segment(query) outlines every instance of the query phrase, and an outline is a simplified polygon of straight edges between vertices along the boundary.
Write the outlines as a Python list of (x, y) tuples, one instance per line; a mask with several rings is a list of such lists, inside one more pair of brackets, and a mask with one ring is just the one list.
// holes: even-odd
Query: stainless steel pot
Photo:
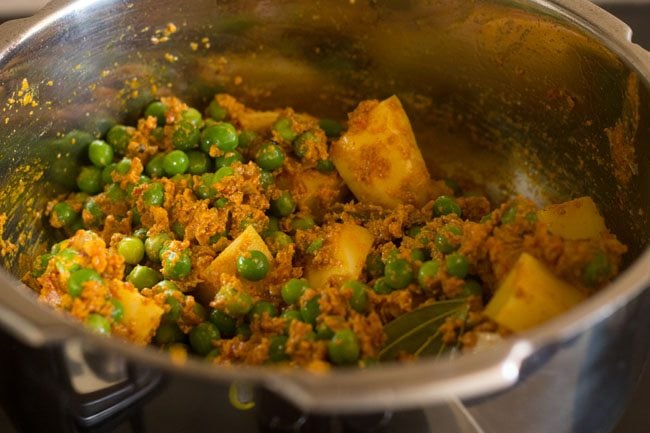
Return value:
[[(0, 121), (0, 210), (7, 215), (3, 238), (18, 244), (18, 250), (2, 256), (5, 271), (0, 274), (0, 323), (17, 339), (32, 346), (57, 348), (68, 354), (80, 348), (113, 367), (125, 363), (217, 384), (236, 382), (269, 389), (309, 412), (357, 413), (454, 402), (488, 431), (606, 432), (616, 419), (647, 355), (650, 324), (650, 181), (650, 54), (630, 42), (630, 28), (585, 0), (444, 1), (230, 1), (120, 0), (54, 1), (35, 17), (0, 25), (0, 92), (4, 109)], [(42, 206), (70, 180), (79, 142), (60, 135), (75, 127), (98, 134), (114, 121), (131, 119), (156, 95), (173, 93), (200, 107), (217, 90), (225, 90), (258, 107), (290, 106), (319, 115), (342, 118), (359, 100), (396, 94), (402, 99), (433, 173), (484, 183), (493, 199), (521, 192), (541, 202), (589, 194), (598, 202), (611, 228), (630, 248), (623, 273), (608, 287), (568, 313), (532, 331), (513, 337), (489, 350), (451, 360), (424, 360), (408, 365), (384, 365), (360, 371), (336, 370), (324, 376), (298, 371), (277, 371), (264, 368), (217, 368), (192, 360), (178, 366), (153, 349), (140, 349), (115, 340), (98, 338), (35, 301), (35, 296), (19, 280), (33, 255), (55, 236), (42, 222)]]

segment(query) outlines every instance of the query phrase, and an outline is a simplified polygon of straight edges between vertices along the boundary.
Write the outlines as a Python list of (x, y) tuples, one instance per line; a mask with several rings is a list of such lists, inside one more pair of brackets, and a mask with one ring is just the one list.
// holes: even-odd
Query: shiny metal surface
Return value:
[[(607, 426), (580, 430), (585, 406), (598, 398), (597, 393), (579, 391), (599, 382), (599, 371), (613, 371), (609, 379), (625, 385), (611, 390), (610, 402), (598, 408), (604, 415), (615, 416), (640, 365), (632, 353), (613, 360), (606, 355), (622, 347), (641, 348), (648, 345), (647, 289), (650, 284), (650, 183), (650, 91), (650, 54), (629, 42), (629, 28), (585, 0), (537, 1), (360, 2), (228, 1), (216, 4), (207, 0), (182, 3), (170, 0), (126, 2), (97, 0), (72, 2), (56, 1), (36, 17), (0, 26), (0, 94), (5, 110), (0, 121), (0, 166), (6, 174), (0, 185), (0, 210), (9, 215), (4, 234), (16, 242), (21, 232), (20, 253), (2, 259), (9, 273), (0, 275), (0, 319), (6, 328), (34, 345), (52, 344), (63, 339), (81, 339), (84, 345), (171, 373), (224, 383), (237, 379), (263, 385), (309, 411), (371, 411), (447, 401), (451, 398), (486, 398), (468, 403), (484, 423), (492, 422), (486, 414), (516, 405), (522, 422), (545, 401), (559, 404), (557, 431), (601, 431)], [(291, 106), (323, 116), (341, 118), (359, 99), (397, 94), (403, 100), (433, 173), (488, 183), (488, 191), (495, 199), (520, 191), (543, 201), (589, 194), (599, 203), (611, 228), (630, 247), (625, 271), (611, 286), (562, 317), (483, 353), (440, 362), (423, 360), (408, 366), (388, 365), (361, 371), (337, 371), (322, 377), (295, 371), (214, 368), (192, 361), (180, 368), (155, 351), (91, 336), (67, 319), (36, 304), (30, 293), (17, 282), (31, 256), (53, 235), (43, 226), (40, 212), (49, 194), (64, 190), (60, 184), (73, 176), (67, 164), (79, 149), (70, 141), (57, 136), (75, 128), (101, 133), (113, 121), (133, 118), (156, 95), (174, 93), (201, 107), (213, 91), (224, 89), (259, 107)], [(171, 21), (178, 29), (167, 41), (154, 43)], [(622, 147), (634, 157), (613, 160), (611, 154)], [(606, 131), (619, 130), (624, 142), (611, 142)], [(623, 370), (611, 370), (612, 362), (623, 362)], [(39, 103), (35, 106), (26, 98), (27, 93)]]

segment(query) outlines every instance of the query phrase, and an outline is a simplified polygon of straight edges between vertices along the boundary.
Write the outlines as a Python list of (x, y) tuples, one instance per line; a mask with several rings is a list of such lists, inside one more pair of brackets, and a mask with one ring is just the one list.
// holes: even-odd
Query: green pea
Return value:
[(456, 201), (453, 197), (445, 196), (438, 196), (434, 202), (434, 215), (439, 216), (446, 215), (454, 213), (460, 217), (462, 213), (460, 207)]
[(166, 113), (167, 109), (166, 105), (159, 101), (154, 101), (149, 104), (146, 108), (144, 113), (145, 117), (155, 117), (157, 120), (157, 126), (164, 126), (166, 123)]
[(157, 271), (147, 266), (140, 265), (136, 265), (131, 271), (127, 277), (127, 282), (129, 282), (139, 290), (152, 287), (162, 280), (162, 275)]
[(37, 278), (43, 275), (46, 270), (50, 259), (55, 256), (50, 253), (46, 253), (39, 256), (35, 259), (30, 273), (33, 277)]
[[(181, 316), (182, 312), (182, 304), (177, 298), (170, 294), (170, 295), (166, 297), (165, 302), (169, 307), (169, 309), (162, 317), (162, 321), (165, 323), (177, 323)], [(159, 282), (156, 286), (158, 286)]]
[(161, 183), (153, 182), (147, 186), (143, 193), (143, 202), (149, 206), (162, 206), (164, 202), (164, 187)]
[(297, 134), (293, 131), (292, 127), (292, 123), (291, 119), (285, 117), (281, 117), (273, 124), (272, 129), (278, 133), (285, 141), (292, 142), (296, 138)]
[(72, 207), (72, 206), (65, 202), (59, 202), (53, 207), (52, 212), (55, 220), (53, 224), (55, 228), (59, 228), (69, 226), (76, 220), (78, 219), (79, 215)]
[(97, 203), (97, 201), (91, 197), (86, 200), (84, 204), (84, 211), (93, 218), (90, 222), (91, 225), (100, 225), (104, 217), (104, 214), (101, 208)]
[(324, 118), (319, 120), (319, 127), (326, 133), (327, 137), (334, 138), (340, 136), (343, 129), (341, 123), (335, 120), (331, 119)]
[(80, 265), (78, 263), (79, 253), (75, 250), (70, 248), (66, 248), (56, 253), (55, 264), (57, 270), (60, 274), (64, 274), (68, 272), (74, 272), (79, 269), (80, 269)]
[(324, 243), (324, 241), (322, 238), (318, 238), (316, 239), (310, 243), (305, 251), (308, 254), (314, 254), (323, 247)]
[(275, 176), (270, 172), (266, 171), (261, 171), (259, 175), (259, 183), (262, 188), (265, 189), (274, 184), (275, 180)]
[(366, 258), (365, 266), (366, 270), (370, 277), (377, 278), (383, 276), (385, 267), (380, 254), (372, 252)]
[(95, 166), (100, 167), (104, 167), (112, 163), (114, 154), (113, 148), (109, 144), (102, 140), (95, 140), (90, 143), (88, 150), (88, 156), (90, 160)]
[(244, 323), (241, 324), (237, 326), (236, 336), (240, 337), (240, 338), (245, 341), (251, 338), (252, 332), (248, 324)]
[(71, 273), (68, 282), (68, 291), (71, 297), (79, 297), (83, 291), (84, 285), (86, 282), (93, 281), (103, 284), (103, 280), (99, 274), (95, 270), (87, 268), (81, 268)]
[(313, 131), (308, 131), (301, 134), (294, 140), (292, 144), (293, 150), (296, 156), (302, 159), (306, 157), (309, 151), (310, 147), (310, 143), (317, 143), (317, 138)]
[(214, 347), (212, 342), (220, 339), (219, 331), (216, 326), (209, 322), (203, 322), (192, 329), (189, 335), (190, 344), (195, 353), (201, 356), (207, 355)]
[(391, 293), (393, 290), (392, 286), (388, 283), (388, 280), (384, 277), (379, 277), (375, 282), (373, 286), (373, 289), (377, 294), (384, 295)]
[(213, 175), (212, 181), (213, 183), (217, 183), (224, 179), (225, 178), (231, 176), (233, 176), (235, 173), (234, 169), (230, 167), (220, 167)]
[(213, 119), (219, 121), (225, 119), (227, 115), (227, 111), (222, 107), (220, 105), (215, 99), (209, 105), (207, 109), (207, 114)]
[(202, 114), (196, 109), (191, 107), (181, 113), (181, 117), (182, 119), (191, 123), (197, 128), (201, 126), (202, 122)]
[(152, 288), (154, 289), (156, 293), (165, 293), (170, 294), (177, 291), (181, 291), (180, 290), (177, 285), (173, 281), (167, 280), (163, 280), (159, 282)]
[(166, 154), (163, 160), (163, 168), (165, 172), (168, 176), (174, 176), (172, 175), (182, 174), (186, 172), (189, 166), (189, 159), (186, 154), (186, 153), (181, 150), (175, 150)]
[(152, 138), (157, 142), (160, 143), (164, 140), (165, 135), (163, 127), (156, 127), (151, 131), (150, 136)]
[(268, 358), (270, 362), (281, 362), (290, 358), (286, 353), (286, 345), (289, 337), (282, 335), (271, 337), (268, 352)]
[(128, 236), (119, 241), (117, 248), (118, 254), (122, 256), (127, 264), (131, 264), (134, 265), (140, 263), (144, 257), (145, 253), (144, 244), (139, 238), (135, 237)]
[(191, 150), (187, 152), (188, 160), (189, 160), (188, 173), (195, 175), (201, 175), (211, 170), (211, 160), (208, 155), (200, 151)]
[(438, 251), (444, 254), (449, 254), (458, 249), (460, 245), (456, 242), (452, 242), (449, 238), (449, 234), (458, 235), (462, 235), (462, 230), (455, 226), (450, 225), (446, 225), (434, 238), (434, 245)]
[(359, 343), (357, 337), (353, 331), (349, 329), (342, 329), (344, 330), (337, 331), (327, 345), (329, 359), (335, 364), (340, 365), (355, 363), (358, 360), (360, 353)]
[(124, 317), (124, 308), (123, 303), (118, 299), (114, 298), (110, 300), (113, 307), (113, 312), (112, 310), (111, 316), (114, 321), (118, 323), (122, 321)]
[(160, 255), (161, 251), (165, 245), (171, 241), (171, 237), (166, 233), (159, 233), (146, 239), (144, 244), (145, 248), (145, 252), (149, 260), (156, 262), (160, 262)]
[(241, 317), (246, 315), (251, 309), (254, 302), (252, 297), (246, 292), (237, 290), (237, 289), (230, 286), (223, 286), (217, 293), (215, 299), (224, 306), (224, 312), (230, 316), (235, 317)]
[(276, 252), (280, 251), (284, 249), (293, 243), (293, 239), (285, 233), (281, 231), (271, 233), (266, 240), (268, 244), (272, 251)]
[(191, 122), (186, 120), (182, 120), (177, 123), (172, 134), (172, 144), (174, 148), (182, 151), (186, 151), (197, 147), (200, 139), (200, 132), (196, 126)]
[(604, 251), (599, 251), (594, 254), (592, 258), (585, 266), (583, 270), (583, 281), (589, 286), (593, 287), (605, 281), (611, 275), (611, 265)]
[(239, 137), (235, 128), (231, 123), (219, 123), (205, 128), (201, 135), (201, 148), (204, 152), (209, 153), (212, 146), (215, 146), (222, 151), (227, 152), (235, 150), (239, 144)]
[(161, 253), (162, 271), (164, 276), (174, 279), (181, 279), (187, 277), (191, 272), (192, 265), (191, 260), (190, 251), (186, 249), (179, 252), (172, 250), (170, 250)]
[(102, 316), (95, 313), (91, 313), (86, 319), (84, 323), (87, 328), (93, 332), (97, 334), (107, 336), (111, 334), (111, 324), (109, 320)]
[(293, 230), (308, 230), (316, 226), (313, 216), (306, 216), (301, 218), (297, 218), (291, 221), (291, 225)]
[(328, 159), (324, 159), (326, 160), (319, 160), (316, 165), (316, 169), (321, 172), (327, 173), (328, 172), (332, 172), (336, 169), (332, 161)]
[(93, 166), (85, 166), (87, 167), (82, 167), (76, 180), (78, 188), (82, 191), (92, 195), (96, 194), (102, 191), (103, 186), (102, 177), (102, 171), (99, 167)]
[(293, 213), (296, 208), (296, 204), (290, 192), (284, 190), (279, 197), (275, 200), (271, 200), (270, 205), (270, 212), (275, 216), (280, 217), (284, 217), (289, 215)]
[(205, 184), (201, 184), (196, 187), (195, 193), (198, 199), (202, 200), (214, 198), (216, 194), (216, 191), (210, 186)]
[(143, 227), (142, 227), (133, 231), (133, 236), (139, 239), (144, 243), (147, 237), (148, 229)]
[(195, 316), (198, 317), (201, 321), (205, 321), (208, 317), (206, 309), (200, 303), (196, 302), (193, 306), (192, 310)]
[(304, 279), (295, 279), (295, 278), (286, 282), (281, 289), (281, 295), (283, 299), (287, 304), (292, 305), (296, 305), (306, 290), (309, 286), (309, 283)]
[(411, 257), (413, 261), (418, 261), (422, 262), (426, 260), (428, 256), (426, 250), (421, 248), (416, 248), (418, 249), (413, 249), (411, 252)]
[(156, 178), (164, 176), (165, 173), (163, 163), (165, 156), (164, 154), (158, 154), (151, 158), (148, 162), (145, 167), (145, 173), (152, 178)]
[(278, 311), (276, 306), (269, 302), (265, 301), (260, 301), (255, 303), (249, 313), (249, 321), (252, 320), (256, 315), (261, 317), (266, 313), (270, 317), (278, 317)]
[(446, 269), (448, 274), (455, 277), (460, 278), (465, 278), (469, 270), (469, 263), (466, 257), (459, 253), (452, 253), (446, 257)]
[(267, 228), (264, 234), (268, 235), (272, 233), (280, 230), (280, 223), (278, 218), (276, 217), (270, 216), (268, 222)]
[(221, 209), (225, 207), (229, 202), (228, 199), (222, 197), (222, 198), (215, 200), (214, 206), (219, 209)]
[(67, 235), (70, 236), (74, 235), (78, 230), (83, 230), (84, 228), (83, 221), (79, 218), (78, 218), (69, 226), (65, 228), (66, 230)]
[(319, 340), (331, 340), (333, 337), (335, 333), (328, 326), (323, 323), (320, 323), (316, 325), (316, 339)]
[(270, 266), (269, 261), (265, 254), (257, 250), (251, 250), (244, 254), (238, 256), (236, 265), (238, 274), (250, 281), (258, 281), (264, 278), (268, 273)]
[(249, 147), (254, 142), (257, 137), (257, 133), (253, 131), (248, 130), (244, 130), (240, 132), (238, 140), (239, 142), (239, 147), (245, 149)]
[(385, 278), (387, 283), (394, 289), (403, 289), (411, 283), (414, 277), (411, 265), (406, 259), (396, 259), (387, 263), (385, 267)]
[(244, 159), (243, 155), (237, 151), (232, 151), (216, 158), (215, 161), (215, 166), (218, 168), (229, 167), (236, 163), (243, 163)]
[(107, 185), (115, 183), (112, 177), (112, 173), (116, 170), (117, 164), (115, 163), (111, 163), (102, 169), (102, 182)]
[(482, 297), (483, 293), (483, 289), (481, 285), (478, 281), (471, 279), (467, 279), (464, 284), (461, 296), (466, 297), (473, 296)]
[(211, 311), (209, 318), (210, 322), (216, 326), (220, 333), (224, 338), (231, 338), (235, 336), (236, 332), (236, 323), (235, 319), (223, 312), (216, 309)]
[(115, 170), (118, 174), (122, 175), (126, 175), (131, 169), (131, 159), (125, 157), (121, 159), (117, 164), (116, 162)]
[(291, 309), (287, 309), (285, 310), (284, 310), (280, 317), (284, 318), (288, 325), (291, 321), (295, 320), (302, 321), (302, 314), (297, 310)]
[(281, 167), (284, 162), (285, 157), (282, 148), (273, 142), (267, 142), (261, 146), (256, 155), (255, 161), (259, 167), (265, 170), (271, 171)]
[(116, 154), (124, 154), (127, 148), (130, 141), (131, 135), (128, 128), (122, 125), (114, 125), (108, 132), (106, 136), (106, 140), (108, 144), (112, 146)]
[(301, 306), (300, 311), (304, 322), (314, 325), (317, 319), (320, 314), (320, 306), (319, 302), (320, 300), (320, 296), (315, 296), (310, 299)]
[(430, 288), (438, 273), (440, 268), (440, 262), (436, 260), (431, 260), (423, 263), (418, 272), (418, 282), (422, 288)]
[(350, 280), (343, 284), (342, 289), (351, 289), (351, 297), (349, 301), (351, 307), (357, 312), (363, 314), (366, 310), (368, 297), (367, 296), (367, 292), (368, 286), (357, 280)]
[(515, 205), (511, 205), (513, 206), (508, 207), (503, 213), (501, 217), (501, 223), (504, 224), (508, 224), (514, 222), (516, 218), (517, 214), (517, 206)]
[(184, 340), (185, 336), (176, 323), (167, 322), (169, 323), (161, 323), (157, 329), (154, 337), (154, 341), (159, 345), (165, 345), (182, 342)]

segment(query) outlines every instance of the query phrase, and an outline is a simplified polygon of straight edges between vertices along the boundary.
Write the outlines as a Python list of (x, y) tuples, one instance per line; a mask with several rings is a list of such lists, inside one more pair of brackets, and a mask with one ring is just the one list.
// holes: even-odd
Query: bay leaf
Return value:
[(439, 301), (414, 310), (399, 317), (384, 326), (384, 331), (387, 337), (385, 344), (379, 354), (380, 361), (395, 359), (399, 353), (406, 353), (418, 356), (438, 356), (452, 348), (442, 342), (442, 335), (439, 329), (448, 317), (456, 316), (462, 318), (466, 317), (469, 308), (468, 309), (467, 298)]

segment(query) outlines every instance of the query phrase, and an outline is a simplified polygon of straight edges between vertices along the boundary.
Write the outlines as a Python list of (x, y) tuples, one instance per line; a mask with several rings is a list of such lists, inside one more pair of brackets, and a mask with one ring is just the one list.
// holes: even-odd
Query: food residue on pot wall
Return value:
[(627, 88), (624, 96), (623, 105), (621, 116), (613, 127), (604, 129), (609, 141), (610, 151), (613, 164), (614, 175), (622, 188), (624, 188), (628, 186), (632, 177), (638, 173), (634, 144), (634, 140), (638, 130), (640, 117), (639, 110), (640, 103), (639, 98), (639, 88), (638, 77), (634, 74), (630, 74), (627, 83)]

